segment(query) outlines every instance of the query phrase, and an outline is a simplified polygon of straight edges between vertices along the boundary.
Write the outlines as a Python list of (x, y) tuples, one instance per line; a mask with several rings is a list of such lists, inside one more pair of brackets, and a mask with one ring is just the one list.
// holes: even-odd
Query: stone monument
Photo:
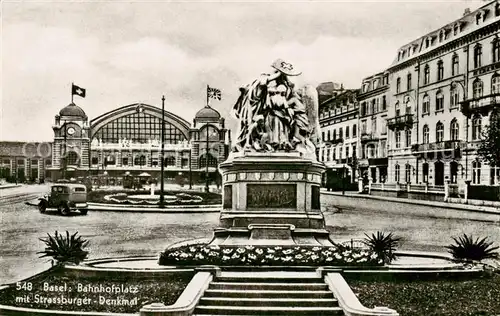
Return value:
[(289, 78), (300, 75), (290, 63), (278, 59), (272, 65), (273, 70), (268, 74), (264, 74), (252, 83), (239, 89), (241, 93), (233, 109), (236, 117), (239, 121), (239, 130), (235, 145), (227, 160), (219, 165), (223, 181), (223, 209), (220, 215), (220, 225), (214, 232), (214, 237), (210, 244), (225, 245), (332, 245), (320, 207), (320, 194), (321, 176), (325, 169), (324, 165), (316, 160), (316, 147), (319, 141), (318, 101), (315, 89), (309, 85), (298, 92)]

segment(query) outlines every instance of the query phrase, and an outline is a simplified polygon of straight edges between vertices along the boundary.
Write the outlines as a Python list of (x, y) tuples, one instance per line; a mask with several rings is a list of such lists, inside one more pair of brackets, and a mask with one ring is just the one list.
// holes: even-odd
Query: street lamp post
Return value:
[(192, 170), (191, 161), (192, 149), (190, 146), (189, 153), (189, 188), (191, 191), (192, 187)]
[(160, 188), (160, 202), (159, 204), (160, 208), (164, 208), (164, 142), (165, 126), (164, 109), (165, 97), (163, 94), (162, 99), (162, 117), (161, 138), (161, 148), (160, 157), (161, 161)]
[(209, 192), (209, 171), (208, 164), (209, 146), (209, 126), (207, 123), (206, 130), (206, 178), (205, 191), (208, 192)]

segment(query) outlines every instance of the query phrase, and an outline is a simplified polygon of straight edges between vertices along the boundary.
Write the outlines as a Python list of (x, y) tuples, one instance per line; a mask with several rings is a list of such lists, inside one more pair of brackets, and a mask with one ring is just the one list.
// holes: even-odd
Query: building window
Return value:
[(411, 145), (411, 134), (412, 134), (411, 130), (406, 130), (405, 133), (406, 147), (410, 147)]
[(422, 113), (427, 114), (430, 112), (430, 98), (426, 93), (423, 98), (422, 109)]
[(500, 3), (497, 3), (495, 6), (495, 16), (500, 16)]
[(355, 144), (352, 144), (352, 155), (353, 157), (357, 157), (357, 152), (356, 150), (357, 148)]
[(400, 168), (399, 164), (396, 164), (395, 167), (395, 182), (398, 183), (400, 182)]
[(361, 115), (362, 116), (364, 116), (366, 113), (366, 102), (362, 102), (361, 105), (360, 109)]
[(450, 108), (454, 108), (458, 107), (459, 103), (459, 92), (455, 84), (451, 87), (450, 94)]
[(122, 157), (122, 166), (128, 166), (129, 161), (128, 157), (124, 157), (123, 159)]
[(492, 77), (491, 86), (491, 94), (500, 94), (500, 75), (496, 74), (495, 73)]
[(499, 185), (500, 183), (500, 167), (494, 166), (496, 165), (491, 165), (490, 168), (490, 185)]
[(137, 166), (142, 166), (146, 165), (146, 157), (143, 155), (139, 155), (141, 156), (136, 156), (134, 160), (134, 165)]
[(458, 55), (454, 55), (452, 58), (452, 76), (458, 75), (459, 73), (459, 59)]
[(327, 140), (330, 141), (331, 139), (330, 129), (329, 131), (328, 129), (327, 134)]
[(480, 140), (481, 136), (481, 127), (482, 123), (481, 116), (477, 116), (473, 118), (472, 123), (472, 140)]
[(429, 136), (430, 134), (428, 125), (424, 125), (423, 130), (423, 142), (424, 144), (428, 144), (430, 141)]
[(324, 143), (325, 139), (325, 133), (323, 130), (322, 135), (322, 140)]
[(337, 135), (336, 136), (336, 131), (334, 128), (333, 133), (333, 140), (335, 140)]
[(455, 24), (453, 28), (454, 35), (457, 35), (459, 30), (459, 28), (458, 24)]
[(355, 123), (352, 128), (352, 134), (353, 138), (357, 137), (357, 126)]
[(333, 148), (332, 153), (332, 159), (335, 160), (336, 160), (336, 150), (337, 149)]
[(383, 96), (382, 99), (382, 111), (385, 111), (387, 107), (387, 105), (386, 96)]
[(481, 67), (482, 63), (482, 46), (479, 44), (477, 44), (474, 48), (474, 68), (476, 68)]
[(342, 139), (343, 139), (343, 129), (341, 128), (339, 128), (339, 138)]
[(412, 111), (410, 102), (410, 98), (408, 97), (406, 97), (405, 102), (405, 114), (412, 114)]
[(396, 81), (396, 93), (398, 93), (402, 90), (400, 90), (401, 86), (401, 78), (398, 77)]
[(407, 90), (410, 90), (412, 87), (412, 77), (410, 73), (408, 74), (407, 75)]
[(375, 116), (372, 120), (372, 133), (375, 134), (377, 133), (377, 121)]
[(406, 183), (410, 183), (411, 181), (411, 166), (410, 164), (406, 164), (405, 167), (405, 179)]
[(207, 159), (208, 161), (208, 167), (217, 167), (218, 165), (217, 159), (212, 155), (209, 152), (208, 154), (208, 160), (206, 154), (203, 154), (203, 155), (199, 157), (199, 164), (200, 168), (206, 168), (207, 164)]
[(424, 85), (429, 84), (430, 82), (430, 69), (429, 65), (426, 65), (424, 68)]
[(440, 122), (439, 121), (436, 125), (436, 142), (443, 142), (444, 138), (444, 124)]
[(164, 159), (164, 165), (168, 167), (169, 166), (175, 166), (176, 162), (176, 160), (174, 156), (169, 156)]
[(67, 155), (67, 164), (70, 165), (78, 165), (79, 161), (79, 157), (77, 153), (73, 151), (69, 151)]
[(480, 184), (481, 182), (481, 164), (480, 162), (476, 160), (477, 161), (473, 161), (472, 166), (472, 180), (473, 184)]
[(483, 95), (483, 84), (481, 80), (477, 78), (476, 79), (473, 83), (473, 98), (481, 98)]
[(331, 152), (330, 148), (327, 148), (326, 153), (326, 161), (330, 161), (330, 152)]
[(439, 60), (437, 64), (438, 68), (437, 69), (437, 80), (439, 81), (443, 79), (444, 77), (444, 68), (443, 61), (441, 60)]
[(104, 162), (105, 166), (111, 165), (115, 165), (116, 164), (116, 160), (114, 155), (110, 155), (110, 156), (105, 157), (105, 161)]
[(438, 90), (438, 92), (436, 94), (436, 111), (442, 111), (444, 108), (444, 96), (440, 90)]
[(99, 162), (99, 160), (97, 156), (93, 156), (91, 159), (91, 164), (93, 165), (97, 165)]
[(492, 44), (493, 62), (497, 62), (500, 61), (500, 40), (497, 38), (495, 38), (492, 43)]
[(347, 159), (350, 155), (350, 148), (351, 147), (347, 146), (345, 147), (346, 157)]
[(458, 140), (459, 140), (459, 126), (457, 121), (455, 118), (451, 121), (450, 128), (450, 139), (455, 141)]
[(428, 163), (423, 163), (422, 165), (423, 181), (425, 183), (429, 182), (428, 181), (429, 170), (429, 166)]
[(400, 132), (399, 130), (395, 132), (396, 148), (401, 148), (401, 130)]
[(346, 126), (345, 133), (345, 137), (348, 138), (350, 137), (350, 130), (348, 126)]
[(361, 125), (361, 130), (362, 134), (366, 134), (367, 122), (366, 120), (365, 120), (361, 122), (362, 126)]
[(396, 117), (401, 115), (401, 113), (399, 101), (397, 101), (395, 105), (395, 113)]

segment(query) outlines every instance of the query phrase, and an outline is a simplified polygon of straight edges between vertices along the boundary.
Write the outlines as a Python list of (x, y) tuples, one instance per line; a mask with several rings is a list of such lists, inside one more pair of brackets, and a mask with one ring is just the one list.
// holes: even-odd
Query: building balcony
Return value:
[(398, 130), (410, 128), (412, 127), (414, 122), (413, 115), (414, 114), (405, 114), (398, 116), (394, 117), (387, 120), (387, 127), (392, 130)]
[(439, 142), (423, 144), (416, 144), (411, 147), (412, 154), (417, 155), (423, 155), (431, 153), (435, 153), (454, 152), (460, 154), (461, 149), (465, 149), (466, 142), (458, 140), (449, 140), (447, 141)]
[(375, 141), (379, 140), (383, 138), (385, 139), (386, 138), (379, 135), (369, 133), (363, 132), (365, 133), (361, 133), (360, 137), (360, 141), (363, 143), (371, 141)]
[(329, 146), (334, 145), (345, 142), (343, 138), (336, 138), (332, 140), (326, 140), (325, 139), (324, 144)]
[(489, 111), (499, 106), (500, 102), (500, 94), (490, 94), (490, 95), (479, 97), (481, 98), (474, 98), (466, 100), (461, 103), (461, 112), (468, 117), (477, 114), (487, 115)]

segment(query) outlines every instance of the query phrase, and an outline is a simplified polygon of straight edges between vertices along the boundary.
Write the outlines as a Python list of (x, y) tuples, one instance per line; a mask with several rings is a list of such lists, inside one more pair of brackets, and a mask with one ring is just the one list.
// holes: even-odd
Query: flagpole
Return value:
[(73, 100), (74, 95), (73, 92), (73, 88), (74, 84), (72, 81), (71, 92), (71, 103), (73, 104), (74, 103)]

